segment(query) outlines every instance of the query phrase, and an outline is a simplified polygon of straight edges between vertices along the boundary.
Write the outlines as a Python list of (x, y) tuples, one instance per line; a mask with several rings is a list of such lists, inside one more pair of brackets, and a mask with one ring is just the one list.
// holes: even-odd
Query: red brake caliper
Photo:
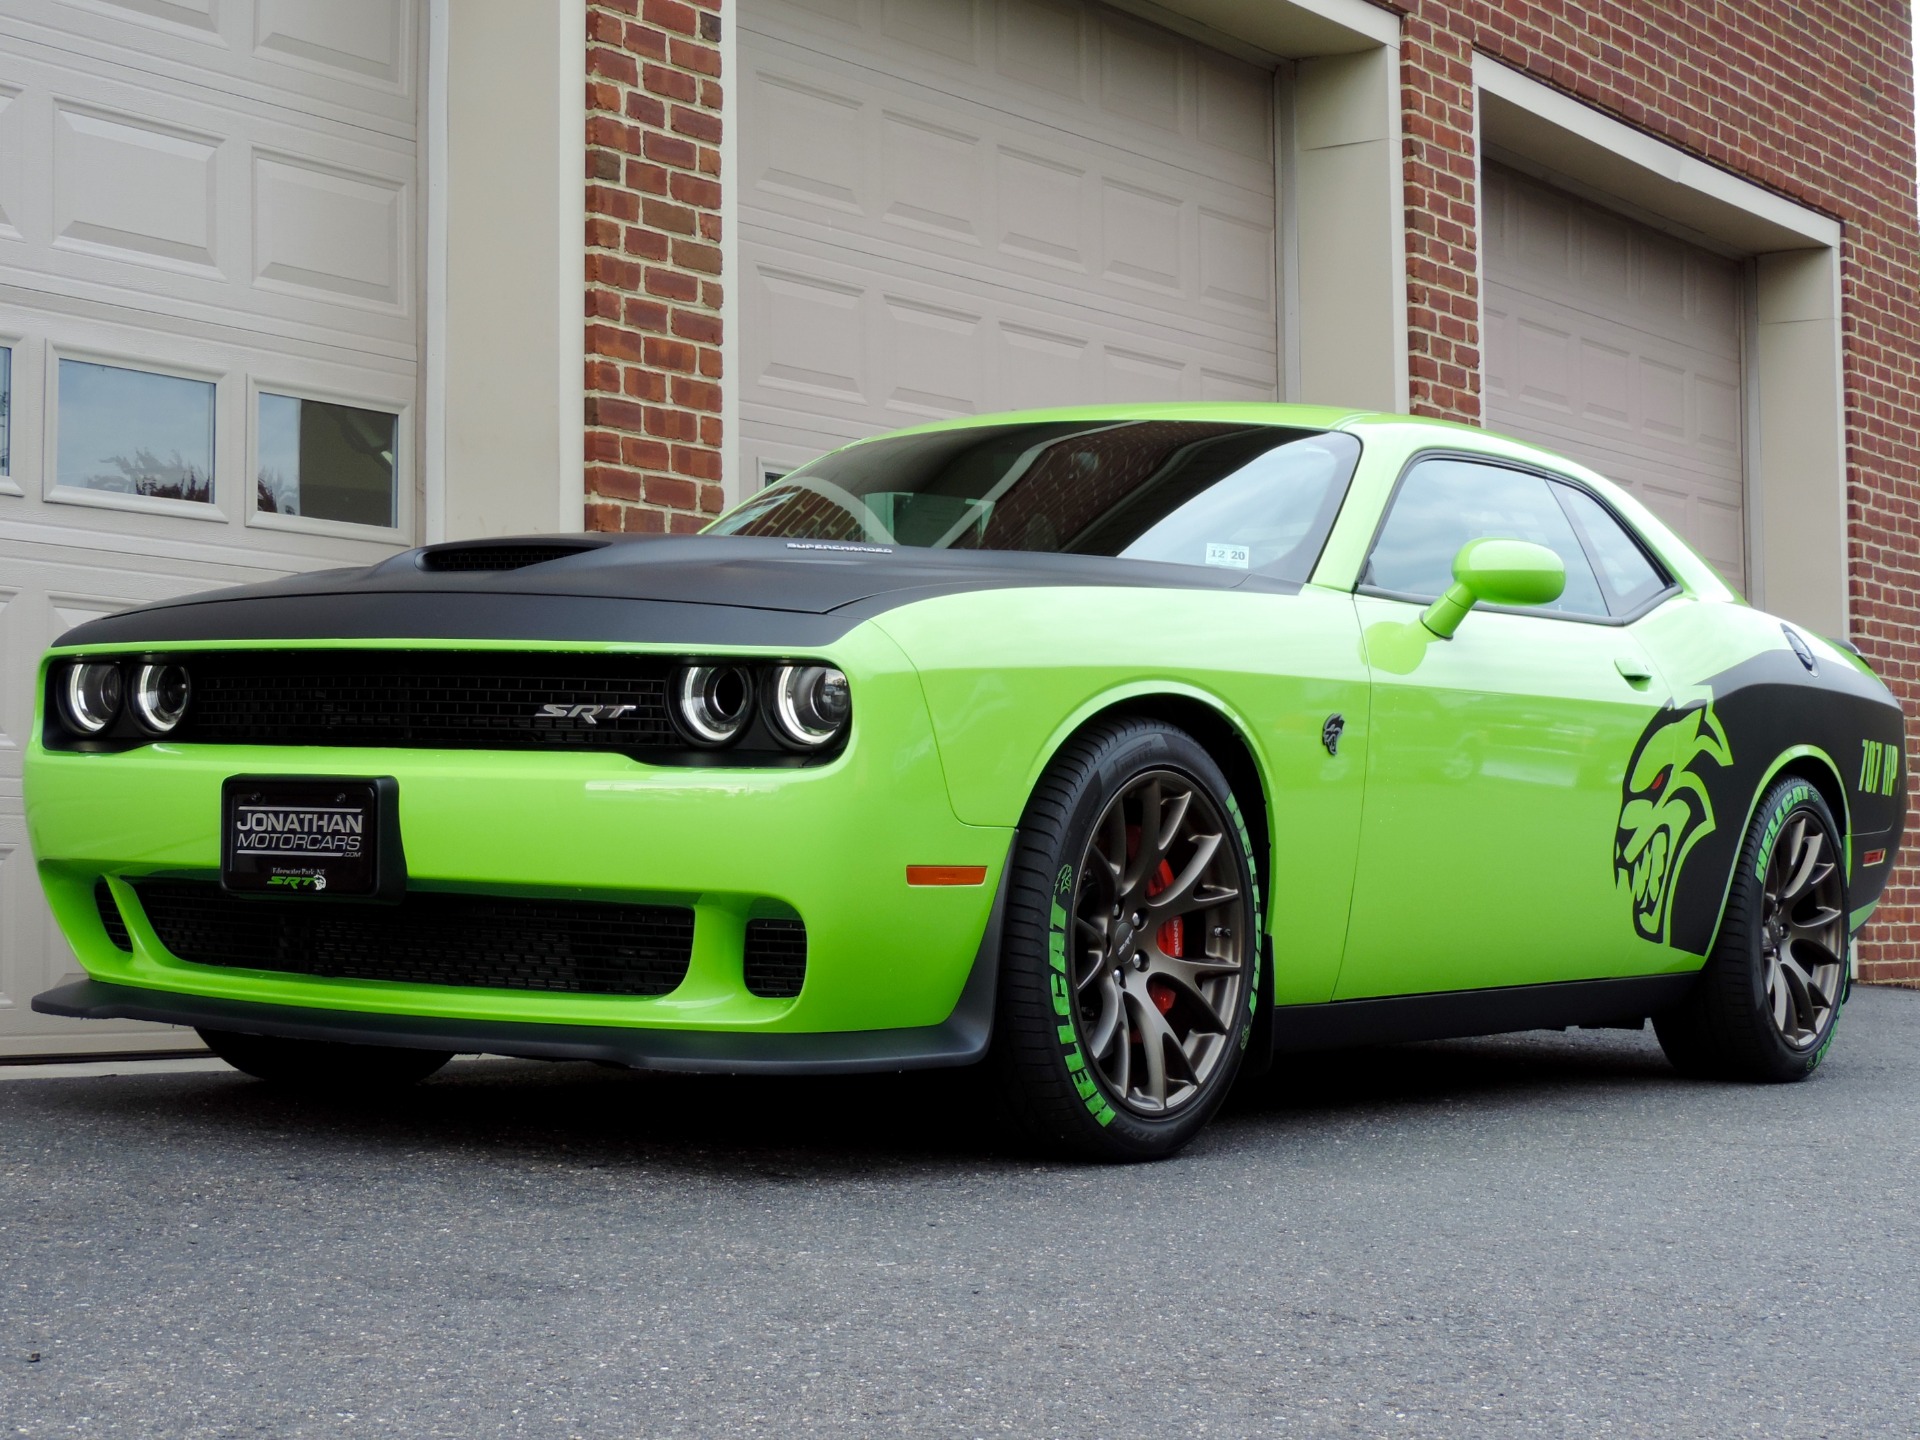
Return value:
[[(1184, 956), (1184, 917), (1177, 917), (1162, 923), (1157, 933), (1157, 942), (1164, 953), (1175, 958)], [(1156, 977), (1148, 982), (1148, 992), (1163, 1015), (1170, 1012), (1175, 1002), (1175, 991), (1164, 981)], [(1169, 862), (1163, 860), (1147, 886), (1149, 897), (1156, 896), (1173, 883), (1174, 875)]]

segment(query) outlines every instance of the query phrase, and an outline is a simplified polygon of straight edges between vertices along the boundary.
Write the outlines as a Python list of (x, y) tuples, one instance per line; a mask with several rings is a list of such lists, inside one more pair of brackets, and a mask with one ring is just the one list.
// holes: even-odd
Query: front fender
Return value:
[[(1356, 860), (1368, 730), (1369, 688), (1351, 596), (1308, 587), (1297, 594), (1110, 589), (1012, 589), (942, 596), (892, 611), (870, 623), (892, 635), (920, 674), (955, 815), (967, 825), (1016, 826), (1044, 769), (1068, 738), (1102, 710), (1151, 697), (1172, 697), (1208, 708), (1247, 742), (1268, 802), (1272, 874), (1309, 902), (1290, 909), (1288, 956), (1275, 978), (1277, 1004), (1328, 999), (1337, 972)], [(1338, 714), (1345, 725), (1336, 752), (1322, 742), (1329, 717)]]

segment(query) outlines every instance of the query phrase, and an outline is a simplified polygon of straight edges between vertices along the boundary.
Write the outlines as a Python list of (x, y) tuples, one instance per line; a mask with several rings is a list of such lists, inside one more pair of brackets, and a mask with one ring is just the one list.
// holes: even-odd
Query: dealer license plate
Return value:
[(277, 780), (243, 777), (226, 781), (223, 790), (223, 884), (227, 890), (293, 896), (366, 896), (374, 894), (380, 883), (381, 807), (377, 783), (370, 780)]

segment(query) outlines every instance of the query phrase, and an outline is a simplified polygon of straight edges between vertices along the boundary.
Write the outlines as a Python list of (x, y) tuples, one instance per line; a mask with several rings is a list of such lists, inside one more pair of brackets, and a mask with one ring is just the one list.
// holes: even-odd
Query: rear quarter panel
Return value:
[[(1711, 809), (1673, 882), (1671, 942), (1677, 949), (1704, 956), (1711, 947), (1749, 817), (1775, 778), (1789, 767), (1818, 772), (1837, 804), (1835, 818), (1848, 842), (1849, 903), (1854, 927), (1864, 922), (1884, 890), (1903, 831), (1906, 808), (1903, 714), (1895, 698), (1856, 658), (1803, 629), (1792, 627), (1814, 659), (1811, 671), (1798, 656), (1779, 617), (1738, 604), (1700, 601), (1682, 597), (1661, 607), (1634, 627), (1671, 688), (1673, 700), (1655, 725), (1700, 711), (1696, 725), (1725, 743), (1702, 747), (1688, 766), (1703, 788)], [(1623, 827), (1633, 797), (1634, 775), (1623, 780)]]

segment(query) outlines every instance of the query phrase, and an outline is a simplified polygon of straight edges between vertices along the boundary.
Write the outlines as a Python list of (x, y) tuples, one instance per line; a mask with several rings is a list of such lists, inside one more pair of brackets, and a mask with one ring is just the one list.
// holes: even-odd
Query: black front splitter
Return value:
[(645, 1070), (726, 1074), (844, 1074), (960, 1066), (982, 1059), (987, 1048), (993, 1000), (989, 969), (982, 1003), (977, 967), (951, 1017), (935, 1026), (852, 1032), (768, 1034), (480, 1021), (284, 1006), (183, 994), (89, 979), (70, 982), (34, 997), (33, 1009), (40, 1013), (82, 1019), (128, 1019), (287, 1038), (543, 1059), (605, 1062)]

